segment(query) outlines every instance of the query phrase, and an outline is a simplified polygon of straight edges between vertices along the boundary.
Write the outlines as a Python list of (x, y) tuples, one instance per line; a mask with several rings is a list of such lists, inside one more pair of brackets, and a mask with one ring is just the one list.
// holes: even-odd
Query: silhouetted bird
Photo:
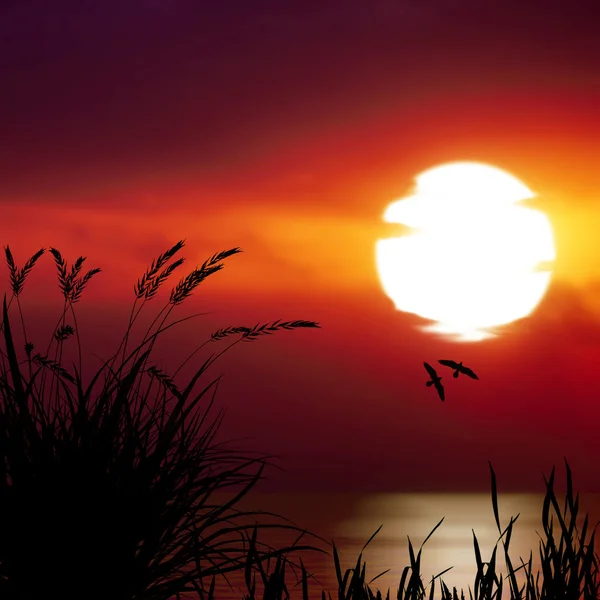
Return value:
[(443, 386), (441, 382), (442, 377), (439, 377), (433, 367), (432, 367), (426, 362), (424, 362), (424, 366), (432, 380), (427, 381), (425, 385), (429, 387), (433, 384), (441, 400), (444, 401), (445, 399), (445, 395)]
[(462, 361), (460, 363), (450, 360), (438, 360), (439, 363), (443, 365), (451, 368), (455, 370), (453, 374), (453, 378), (458, 378), (459, 374), (460, 373), (464, 374), (473, 379), (479, 379), (477, 375), (469, 368), (463, 366)]

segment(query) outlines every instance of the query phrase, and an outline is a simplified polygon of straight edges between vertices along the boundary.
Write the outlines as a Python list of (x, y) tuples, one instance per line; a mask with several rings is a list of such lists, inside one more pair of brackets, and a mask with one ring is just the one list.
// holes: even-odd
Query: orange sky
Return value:
[[(92, 11), (68, 2), (52, 14), (34, 2), (0, 9), (0, 52), (7, 76), (0, 102), (3, 141), (0, 145), (0, 234), (20, 265), (40, 247), (57, 246), (70, 263), (82, 253), (88, 267), (102, 267), (79, 304), (81, 333), (95, 353), (108, 352), (123, 331), (133, 297), (132, 286), (152, 259), (183, 237), (187, 271), (219, 250), (240, 246), (245, 252), (230, 259), (177, 314), (216, 310), (174, 336), (159, 358), (179, 366), (170, 348), (191, 348), (219, 327), (284, 319), (312, 319), (323, 329), (282, 333), (235, 348), (214, 373), (227, 372), (218, 396), (228, 410), (223, 437), (250, 436), (244, 445), (278, 455), (289, 473), (272, 472), (273, 489), (488, 490), (488, 459), (505, 488), (543, 490), (541, 475), (567, 456), (580, 489), (599, 490), (597, 419), (600, 415), (593, 381), (600, 339), (598, 260), (600, 121), (600, 52), (590, 17), (591, 3), (514, 3), (483, 9), (476, 2), (399, 4), (381, 0), (367, 10), (362, 3), (306, 3), (302, 9), (267, 2), (251, 11), (241, 3), (235, 17), (183, 1), (170, 4), (139, 2), (135, 10), (111, 1)], [(432, 166), (454, 160), (479, 160), (508, 170), (538, 194), (532, 205), (547, 213), (554, 229), (557, 257), (549, 292), (532, 316), (508, 326), (500, 337), (480, 343), (457, 344), (422, 334), (417, 317), (397, 312), (381, 290), (374, 264), (374, 243), (394, 229), (380, 220), (386, 205), (412, 188), (414, 175)], [(35, 269), (22, 297), (28, 321), (48, 332), (61, 306), (50, 254)], [(446, 356), (466, 362), (480, 374), (481, 382), (458, 381), (443, 405), (426, 386), (422, 363)], [(149, 318), (163, 306), (157, 298)], [(45, 305), (55, 311), (44, 320)]]

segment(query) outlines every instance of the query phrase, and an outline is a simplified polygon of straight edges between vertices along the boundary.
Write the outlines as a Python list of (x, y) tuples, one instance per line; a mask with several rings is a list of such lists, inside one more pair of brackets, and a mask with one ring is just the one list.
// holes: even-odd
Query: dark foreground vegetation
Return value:
[[(74, 306), (99, 268), (81, 273), (85, 258), (79, 257), (69, 269), (59, 250), (51, 248), (65, 307), (43, 353), (37, 349), (39, 340), (29, 339), (20, 301), (26, 279), (45, 249), (40, 250), (18, 269), (9, 248), (5, 248), (12, 295), (3, 301), (0, 393), (0, 600), (78, 599), (155, 600), (189, 597), (220, 600), (217, 586), (233, 573), (242, 574), (247, 590), (243, 599), (283, 600), (291, 594), (307, 599), (370, 600), (383, 598), (374, 586), (378, 576), (369, 580), (361, 553), (355, 564), (343, 570), (335, 544), (329, 545), (338, 582), (337, 591), (320, 591), (302, 563), (303, 552), (326, 552), (327, 542), (280, 516), (264, 511), (240, 511), (240, 502), (259, 480), (272, 458), (240, 451), (215, 439), (223, 414), (211, 415), (220, 378), (201, 380), (213, 363), (232, 346), (280, 331), (319, 327), (314, 321), (277, 321), (263, 325), (227, 327), (216, 331), (183, 362), (182, 367), (204, 346), (227, 344), (207, 359), (184, 386), (159, 368), (149, 358), (160, 333), (192, 317), (167, 323), (170, 314), (209, 276), (222, 269), (225, 260), (241, 251), (237, 248), (216, 254), (185, 276), (172, 289), (167, 304), (153, 320), (142, 340), (128, 351), (133, 326), (143, 307), (185, 260), (176, 256), (185, 244), (181, 241), (155, 259), (134, 287), (135, 298), (126, 332), (115, 354), (86, 382), (82, 381), (82, 353)], [(503, 531), (500, 525), (495, 475), (491, 465), (492, 505), (500, 536), (490, 558), (483, 561), (475, 534), (473, 540), (477, 567), (473, 587), (463, 593), (448, 588), (443, 581), (445, 571), (425, 581), (420, 571), (421, 549), (415, 552), (409, 540), (410, 565), (404, 568), (396, 595), (398, 600), (444, 598), (598, 599), (599, 595), (598, 557), (594, 549), (595, 528), (590, 528), (586, 517), (580, 530), (576, 524), (580, 500), (573, 493), (570, 470), (567, 463), (567, 492), (562, 512), (554, 491), (554, 470), (546, 483), (540, 551), (541, 573), (532, 573), (532, 553), (526, 562), (512, 560), (508, 554), (515, 517)], [(261, 534), (272, 528), (288, 529), (297, 539), (287, 547), (273, 548), (261, 541)], [(75, 335), (79, 365), (63, 366), (63, 351)], [(501, 576), (496, 569), (496, 559), (503, 553), (509, 572)], [(231, 495), (227, 503), (213, 501), (214, 494), (225, 491)], [(20, 319), (19, 327), (10, 321), (9, 311), (13, 303)]]

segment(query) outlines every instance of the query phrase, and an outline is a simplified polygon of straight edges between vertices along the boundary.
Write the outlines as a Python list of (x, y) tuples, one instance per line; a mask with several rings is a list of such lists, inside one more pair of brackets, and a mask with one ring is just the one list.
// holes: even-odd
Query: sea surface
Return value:
[[(271, 511), (286, 517), (329, 541), (334, 540), (340, 554), (342, 571), (354, 566), (363, 546), (379, 526), (384, 526), (362, 554), (367, 566), (367, 581), (389, 568), (388, 573), (374, 581), (372, 587), (385, 593), (390, 588), (390, 598), (395, 598), (403, 568), (409, 564), (408, 536), (416, 553), (430, 532), (443, 517), (443, 522), (422, 549), (421, 572), (426, 587), (434, 575), (452, 567), (442, 578), (449, 588), (463, 589), (468, 598), (468, 586), (472, 589), (476, 570), (473, 537), (473, 531), (478, 541), (483, 561), (488, 561), (499, 536), (494, 517), (490, 494), (304, 494), (250, 493), (238, 507), (246, 509)], [(520, 564), (520, 556), (525, 562), (533, 552), (533, 574), (539, 570), (539, 536), (543, 537), (542, 518), (543, 494), (499, 494), (500, 525), (504, 530), (511, 518), (520, 514), (513, 528), (509, 554), (514, 566)], [(320, 600), (322, 590), (330, 591), (333, 598), (337, 598), (337, 584), (332, 556), (315, 553), (301, 553), (306, 568), (319, 580), (309, 582), (309, 597)], [(588, 512), (591, 528), (600, 520), (600, 494), (580, 495), (578, 525), (583, 524), (583, 516)], [(242, 580), (233, 577), (234, 590), (218, 585), (217, 600), (242, 600), (245, 593)], [(296, 534), (280, 531), (259, 534), (258, 539), (277, 547), (294, 540)], [(505, 563), (499, 546), (497, 571), (506, 573)], [(300, 586), (290, 590), (291, 598), (301, 598)], [(562, 512), (565, 495), (556, 493)], [(307, 538), (307, 542), (326, 547), (321, 541)], [(286, 579), (289, 585), (296, 582), (291, 572)], [(508, 598), (508, 588), (503, 596)]]

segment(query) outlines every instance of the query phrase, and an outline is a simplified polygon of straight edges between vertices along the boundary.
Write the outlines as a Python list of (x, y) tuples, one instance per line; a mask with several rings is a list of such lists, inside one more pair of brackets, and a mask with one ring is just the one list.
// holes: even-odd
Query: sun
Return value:
[(553, 232), (548, 218), (542, 212), (521, 206), (519, 202), (536, 196), (527, 186), (512, 175), (496, 167), (474, 162), (454, 162), (435, 167), (417, 175), (414, 194), (389, 204), (383, 215), (384, 221), (404, 224), (412, 229), (408, 235), (378, 240), (376, 244), (376, 263), (383, 290), (394, 302), (397, 310), (413, 313), (436, 322), (425, 329), (461, 340), (481, 340), (493, 335), (490, 329), (529, 315), (543, 298), (551, 279), (551, 264), (555, 258)]

